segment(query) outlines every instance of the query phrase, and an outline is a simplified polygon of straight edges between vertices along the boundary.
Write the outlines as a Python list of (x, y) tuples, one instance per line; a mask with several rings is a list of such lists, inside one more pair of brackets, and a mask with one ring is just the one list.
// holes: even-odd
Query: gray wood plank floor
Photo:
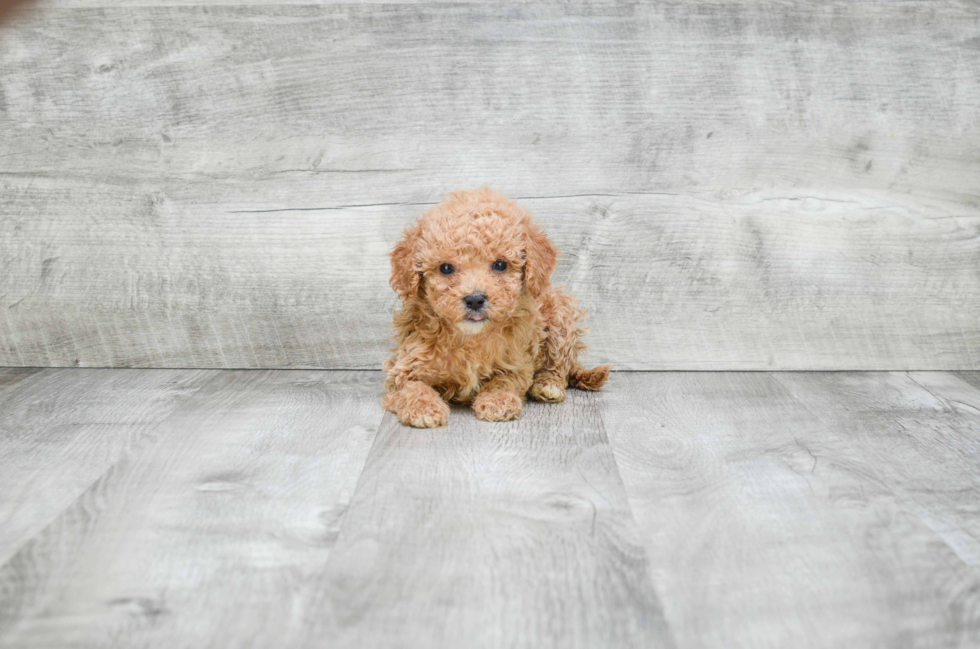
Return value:
[(105, 372), (96, 370), (33, 370), (20, 374), (22, 381), (5, 383), (0, 391), (0, 519), (3, 531), (0, 535), (0, 562), (5, 561), (21, 544), (34, 536), (75, 500), (116, 462), (144, 441), (144, 437), (214, 373), (210, 371), (150, 370)]
[(480, 423), (464, 408), (455, 408), (449, 428), (423, 431), (404, 428), (379, 408), (382, 375), (376, 371), (0, 370), (0, 647), (514, 647), (976, 647), (980, 641), (980, 373), (616, 373), (602, 393), (571, 392), (565, 405), (529, 404), (523, 419), (507, 424)]

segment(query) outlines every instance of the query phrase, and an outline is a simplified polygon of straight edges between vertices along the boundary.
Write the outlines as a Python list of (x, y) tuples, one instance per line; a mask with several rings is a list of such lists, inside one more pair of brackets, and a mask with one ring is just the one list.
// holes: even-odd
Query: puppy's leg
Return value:
[(397, 415), (402, 424), (419, 428), (430, 428), (446, 426), (449, 420), (450, 410), (449, 406), (432, 387), (420, 381), (407, 381), (400, 387), (387, 394), (382, 401), (382, 406)]
[(548, 371), (539, 371), (535, 375), (533, 384), (529, 394), (534, 400), (550, 403), (559, 403), (564, 401), (566, 397), (566, 390), (567, 380), (559, 379), (556, 373)]
[(499, 373), (484, 385), (474, 400), (472, 406), (477, 418), (488, 421), (506, 421), (519, 418), (523, 408), (523, 398), (531, 385), (532, 371), (529, 367), (526, 371)]
[(564, 402), (571, 372), (577, 367), (578, 355), (586, 346), (580, 339), (583, 332), (578, 323), (584, 316), (584, 312), (578, 308), (573, 298), (557, 289), (540, 298), (539, 308), (545, 324), (545, 336), (542, 342), (537, 369), (529, 395), (535, 400), (553, 403)]

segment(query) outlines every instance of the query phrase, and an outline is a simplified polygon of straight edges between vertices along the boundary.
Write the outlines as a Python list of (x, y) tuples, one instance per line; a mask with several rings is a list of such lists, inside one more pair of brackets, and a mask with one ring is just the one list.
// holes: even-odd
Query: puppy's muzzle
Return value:
[(481, 323), (488, 318), (484, 311), (488, 301), (486, 295), (481, 292), (474, 292), (464, 297), (463, 301), (466, 308), (466, 320), (472, 323)]

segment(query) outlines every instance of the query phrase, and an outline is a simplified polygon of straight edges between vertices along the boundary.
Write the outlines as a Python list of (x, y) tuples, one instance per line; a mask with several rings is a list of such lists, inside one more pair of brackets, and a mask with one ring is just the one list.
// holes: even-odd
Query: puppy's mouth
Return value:
[(489, 321), (488, 317), (485, 313), (467, 312), (462, 321), (458, 323), (459, 330), (466, 334), (475, 334), (480, 333)]

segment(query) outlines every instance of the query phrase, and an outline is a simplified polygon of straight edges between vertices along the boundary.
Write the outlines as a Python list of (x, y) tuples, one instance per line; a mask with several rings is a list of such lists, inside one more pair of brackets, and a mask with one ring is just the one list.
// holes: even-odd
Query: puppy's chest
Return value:
[(468, 402), (475, 398), (483, 384), (490, 380), (498, 370), (519, 370), (533, 361), (531, 354), (524, 350), (491, 348), (482, 347), (470, 349), (455, 350), (451, 353), (444, 352), (437, 363), (440, 370), (435, 382), (447, 398), (463, 402)]
[(523, 317), (516, 318), (511, 326), (503, 328), (499, 333), (480, 339), (473, 340), (471, 344), (461, 346), (445, 345), (444, 341), (428, 341), (428, 357), (432, 359), (430, 381), (447, 399), (463, 402), (472, 401), (486, 382), (499, 372), (515, 372), (519, 374), (533, 374), (544, 333), (542, 321), (536, 309), (531, 308), (523, 312)]
[(498, 366), (496, 357), (483, 357), (471, 354), (454, 354), (444, 356), (440, 364), (441, 370), (437, 382), (448, 398), (464, 402), (471, 401), (478, 393), (482, 384), (489, 380)]

